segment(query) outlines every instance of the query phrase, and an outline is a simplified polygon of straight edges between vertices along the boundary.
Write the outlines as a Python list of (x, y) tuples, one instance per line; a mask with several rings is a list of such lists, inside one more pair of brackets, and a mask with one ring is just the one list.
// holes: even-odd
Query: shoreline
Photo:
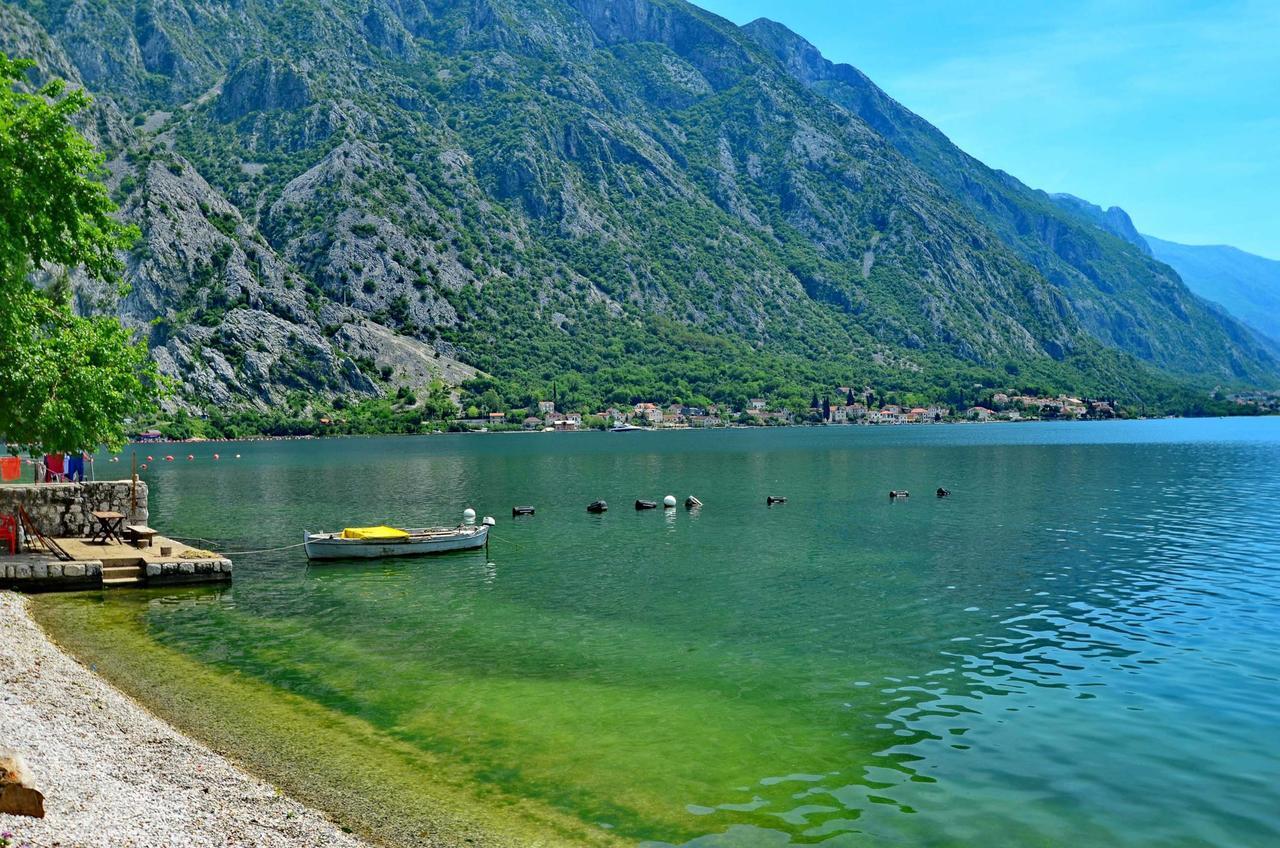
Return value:
[(0, 742), (25, 757), (45, 797), (46, 817), (38, 819), (0, 814), (0, 830), (14, 833), (14, 844), (35, 848), (110, 845), (309, 846), (341, 848), (370, 848), (371, 844), (350, 835), (321, 812), (281, 794), (279, 790), (166, 723), (62, 650), (29, 615), (27, 598), (9, 591), (0, 594), (0, 724)]
[[(733, 422), (707, 426), (679, 425), (642, 427), (638, 429), (650, 432), (694, 432), (728, 430), (768, 430), (813, 427), (903, 427), (988, 424), (1038, 424), (1132, 422), (1164, 420), (1221, 420), (1280, 417), (1280, 412), (1241, 413), (1226, 415), (1188, 415), (1184, 414), (1116, 416), (1109, 418), (1035, 418), (974, 420), (958, 417), (926, 422), (869, 422), (865, 421), (752, 424)], [(173, 439), (131, 440), (125, 443), (125, 448), (136, 448), (146, 445), (225, 444), (298, 441), (345, 438), (409, 437), (489, 434), (534, 434), (551, 432), (543, 429), (526, 429), (514, 426), (505, 426), (495, 430), (480, 427), (451, 430), (446, 428), (415, 432), (342, 432), (289, 435), (251, 435), (236, 437), (203, 437), (188, 439)], [(609, 432), (607, 428), (584, 427), (579, 429), (554, 431), (558, 433)]]
[[(60, 845), (235, 845), (418, 848), (511, 848), (533, 844), (545, 848), (612, 848), (621, 844), (612, 834), (535, 798), (501, 791), (469, 764), (405, 743), (361, 718), (330, 710), (301, 696), (241, 674), (206, 665), (153, 639), (137, 618), (137, 597), (118, 593), (58, 594), (27, 598), (0, 591), (0, 641), (13, 629), (75, 674), (76, 687), (88, 680), (124, 704), (111, 711), (134, 710), (160, 730), (123, 744), (152, 749), (168, 772), (143, 764), (142, 769), (164, 775), (157, 792), (177, 795), (201, 774), (190, 761), (169, 756), (165, 736), (199, 750), (262, 792), (289, 795), (291, 822), (304, 812), (315, 826), (268, 842), (249, 834), (233, 840), (217, 829), (211, 838), (132, 838), (134, 829), (124, 841), (102, 841), (102, 827), (89, 827), (75, 841), (58, 832), (41, 841), (27, 838), (34, 848), (48, 848), (61, 835)], [(34, 709), (51, 717), (65, 711), (48, 681), (27, 693)], [(39, 752), (17, 737), (43, 791), (54, 794)], [(0, 744), (7, 734), (4, 687), (13, 674), (0, 655)], [(90, 767), (111, 773), (122, 768), (114, 756), (88, 761)], [(260, 805), (236, 810), (252, 824), (272, 811)], [(55, 735), (49, 749), (64, 756), (68, 741)], [(190, 604), (217, 595), (197, 590), (184, 594)], [(0, 830), (18, 820), (0, 815)], [(25, 823), (15, 834), (24, 837), (34, 830)], [(104, 708), (91, 697), (86, 712)]]

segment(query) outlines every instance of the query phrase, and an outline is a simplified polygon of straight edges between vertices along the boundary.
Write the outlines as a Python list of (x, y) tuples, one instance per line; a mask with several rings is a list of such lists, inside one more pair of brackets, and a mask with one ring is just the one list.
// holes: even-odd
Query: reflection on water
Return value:
[[(152, 635), (212, 665), (235, 670), (366, 721), (398, 740), (466, 763), (478, 781), (550, 804), (630, 839), (668, 845), (949, 844), (1263, 845), (1280, 839), (1277, 635), (1280, 628), (1280, 420), (609, 435), (582, 434), (365, 440), (245, 445), (243, 461), (156, 469), (152, 509), (176, 535), (213, 538), (229, 550), (289, 545), (302, 531), (376, 522), (454, 521), (465, 505), (502, 517), (513, 503), (537, 505), (535, 518), (498, 521), (490, 549), (429, 560), (305, 566), (296, 550), (239, 559), (233, 589), (134, 597)], [(632, 500), (695, 493), (705, 508), (634, 512)], [(889, 503), (889, 488), (929, 492), (944, 485), (954, 496)], [(597, 497), (615, 506), (602, 516), (583, 511)], [(765, 494), (786, 494), (787, 505), (767, 509)]]

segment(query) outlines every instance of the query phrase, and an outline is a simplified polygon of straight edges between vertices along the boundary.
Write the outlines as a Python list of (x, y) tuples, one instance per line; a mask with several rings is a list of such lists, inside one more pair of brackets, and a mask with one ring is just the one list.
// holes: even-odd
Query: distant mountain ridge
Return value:
[(1275, 343), (1280, 344), (1280, 261), (1264, 258), (1227, 245), (1186, 245), (1140, 234), (1126, 211), (1116, 206), (1105, 208), (1066, 193), (1051, 194), (1055, 202), (1092, 221), (1099, 227), (1123, 239), (1172, 268), (1193, 293), (1223, 309), (1227, 313)]
[(596, 401), (803, 396), (822, 386), (863, 384), (961, 399), (976, 386), (1039, 387), (1140, 399), (1224, 383), (1275, 385), (1280, 379), (1276, 347), (1195, 297), (1168, 268), (1089, 216), (972, 159), (848, 65), (832, 65), (801, 38), (769, 21), (740, 27), (679, 0), (326, 0), (157, 3), (128, 0), (0, 3), (0, 48), (85, 85), (99, 98), (89, 129), (109, 153), (112, 190), (144, 236), (128, 260), (129, 298), (81, 287), (83, 308), (115, 311), (148, 337), (161, 370), (180, 381), (185, 406), (311, 409), (335, 399), (389, 394), (398, 383), (489, 374), (508, 395), (556, 386), (563, 396)]
[(1112, 206), (1105, 209), (1088, 201), (1067, 193), (1054, 193), (1049, 196), (1058, 204), (1092, 221), (1099, 227), (1123, 239), (1136, 247), (1148, 256), (1152, 255), (1151, 249), (1144, 237), (1139, 233), (1127, 212), (1118, 206)]
[(1280, 344), (1280, 261), (1258, 256), (1227, 245), (1185, 245), (1145, 235), (1155, 257), (1174, 268), (1190, 289), (1199, 295), (1224, 307), (1229, 313)]

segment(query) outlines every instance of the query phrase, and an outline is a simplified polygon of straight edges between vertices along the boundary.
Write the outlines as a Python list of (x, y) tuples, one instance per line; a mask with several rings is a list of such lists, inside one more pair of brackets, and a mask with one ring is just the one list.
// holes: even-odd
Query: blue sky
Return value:
[(1189, 244), (1229, 244), (1273, 258), (1280, 258), (1280, 0), (1221, 2), (1122, 0), (1098, 2), (895, 0), (891, 2), (824, 2), (820, 0), (695, 0), (699, 5), (741, 24), (762, 16), (780, 21), (816, 45), (829, 59), (858, 66), (891, 95), (934, 124), (968, 152), (1040, 189), (1069, 192), (1104, 206), (1119, 205), (1131, 214), (1139, 231)]

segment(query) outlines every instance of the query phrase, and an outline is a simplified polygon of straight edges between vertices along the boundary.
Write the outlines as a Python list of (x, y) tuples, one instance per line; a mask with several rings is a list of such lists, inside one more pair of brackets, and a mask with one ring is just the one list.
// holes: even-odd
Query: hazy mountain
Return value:
[(1270, 346), (1194, 297), (1168, 269), (1097, 223), (967, 156), (849, 67), (830, 65), (800, 38), (764, 21), (743, 29), (679, 0), (191, 0), (27, 0), (5, 6), (0, 50), (37, 57), (45, 70), (79, 80), (99, 97), (92, 128), (109, 153), (112, 189), (145, 236), (128, 261), (132, 293), (120, 304), (85, 286), (84, 308), (113, 309), (149, 337), (163, 370), (181, 378), (190, 405), (306, 406), (313, 398), (375, 394), (442, 374), (452, 381), (486, 371), (509, 393), (549, 386), (596, 402), (641, 396), (732, 399), (759, 393), (805, 395), (814, 387), (850, 382), (953, 395), (985, 385), (1037, 386), (1148, 399), (1181, 384), (1275, 383), (1278, 359)]
[(1274, 340), (1280, 341), (1280, 261), (1264, 258), (1226, 245), (1194, 246), (1173, 243), (1146, 234), (1146, 239), (1156, 258), (1174, 268), (1190, 289), (1202, 297), (1221, 305), (1232, 315)]
[(1088, 201), (1067, 193), (1054, 193), (1049, 196), (1058, 204), (1091, 221), (1100, 228), (1123, 239), (1136, 247), (1146, 255), (1152, 255), (1152, 251), (1142, 235), (1137, 230), (1127, 212), (1120, 207), (1114, 206), (1105, 209)]

